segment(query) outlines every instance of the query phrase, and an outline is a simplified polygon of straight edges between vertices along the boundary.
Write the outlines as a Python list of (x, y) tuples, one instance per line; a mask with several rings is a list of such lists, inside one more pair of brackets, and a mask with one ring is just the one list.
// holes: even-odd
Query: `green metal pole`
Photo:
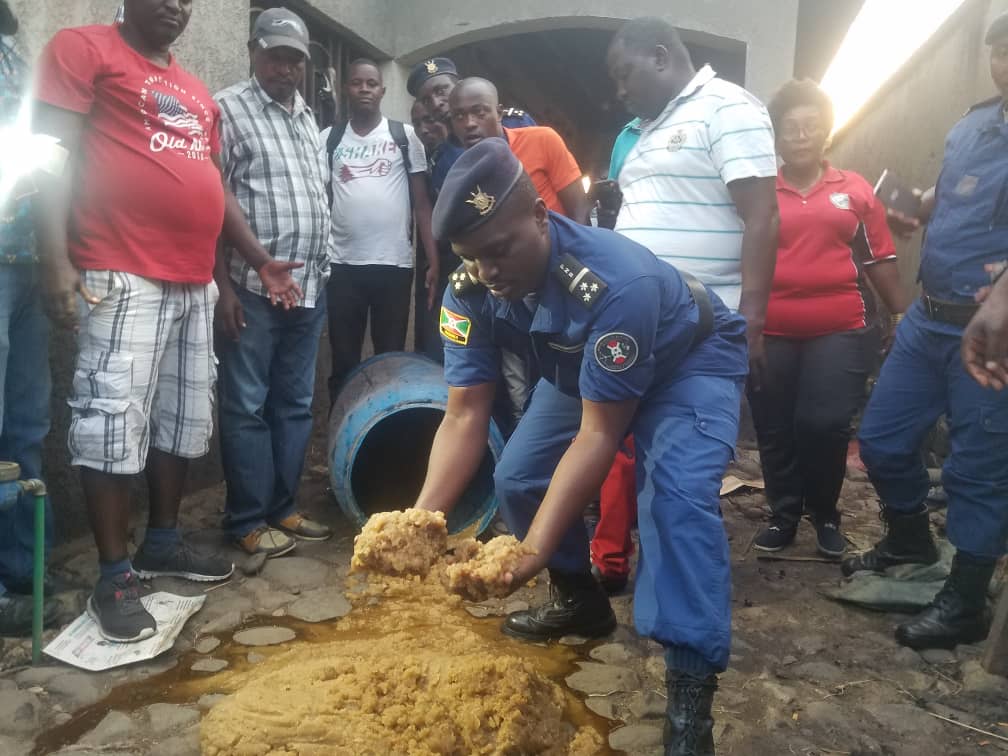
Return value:
[(41, 660), (42, 642), (42, 633), (44, 617), (45, 536), (45, 501), (47, 492), (44, 482), (36, 479), (22, 482), (22, 487), (25, 492), (35, 497), (34, 518), (33, 567), (33, 606), (32, 629), (32, 663), (36, 664)]
[(38, 664), (41, 659), (44, 597), (45, 555), (45, 494), (43, 486), (43, 494), (36, 493), (34, 519), (33, 604), (32, 639), (32, 664)]

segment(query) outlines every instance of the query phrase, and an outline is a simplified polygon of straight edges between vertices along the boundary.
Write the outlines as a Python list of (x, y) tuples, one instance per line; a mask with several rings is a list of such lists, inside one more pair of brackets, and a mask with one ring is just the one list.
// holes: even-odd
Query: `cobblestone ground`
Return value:
[[(838, 579), (838, 566), (815, 561), (768, 561), (757, 558), (750, 541), (768, 514), (763, 494), (743, 490), (723, 500), (734, 564), (734, 638), (731, 668), (722, 676), (715, 704), (717, 753), (761, 756), (983, 754), (1008, 751), (1008, 680), (986, 675), (979, 664), (982, 645), (919, 654), (895, 645), (891, 629), (899, 617), (843, 607), (822, 597), (817, 589)], [(181, 755), (199, 753), (199, 717), (222, 697), (214, 694), (180, 702), (172, 692), (172, 675), (212, 674), (235, 662), (234, 648), (242, 649), (242, 663), (254, 664), (278, 647), (298, 641), (287, 627), (271, 630), (244, 627), (257, 616), (296, 618), (303, 623), (327, 623), (351, 610), (343, 594), (353, 535), (328, 496), (325, 467), (314, 465), (305, 476), (305, 509), (338, 528), (333, 541), (299, 545), (294, 555), (257, 565), (231, 549), (239, 569), (228, 583), (208, 589), (205, 607), (188, 623), (173, 650), (152, 662), (96, 675), (60, 665), (29, 666), (29, 645), (23, 640), (5, 639), (0, 657), (0, 754), (11, 756), (28, 753)], [(663, 662), (658, 645), (638, 637), (632, 629), (632, 599), (628, 593), (613, 600), (621, 626), (603, 643), (583, 647), (584, 660), (567, 683), (584, 696), (588, 707), (611, 722), (610, 744), (614, 750), (634, 754), (659, 754), (664, 707)], [(847, 533), (855, 546), (867, 546), (878, 536), (877, 499), (862, 473), (853, 470), (844, 488), (842, 505)], [(187, 498), (183, 525), (200, 543), (222, 549), (218, 526), (224, 491), (220, 486)], [(52, 562), (55, 575), (86, 588), (95, 577), (95, 564), (89, 540), (82, 540), (60, 548)], [(477, 616), (497, 615), (545, 595), (541, 581), (508, 601), (468, 607)], [(805, 524), (789, 556), (815, 557), (812, 529)], [(152, 587), (187, 594), (207, 590), (181, 581), (155, 580)], [(85, 591), (60, 594), (70, 617), (80, 611)], [(120, 695), (144, 680), (151, 681), (146, 701)], [(750, 455), (741, 455), (741, 473), (759, 472)], [(56, 744), (50, 734), (62, 725), (70, 742)], [(933, 715), (994, 733), (980, 734)], [(944, 518), (934, 516), (940, 533)]]

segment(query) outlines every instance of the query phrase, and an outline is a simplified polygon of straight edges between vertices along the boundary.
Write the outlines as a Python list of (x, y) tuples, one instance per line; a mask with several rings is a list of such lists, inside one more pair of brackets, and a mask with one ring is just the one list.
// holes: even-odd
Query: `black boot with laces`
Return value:
[(717, 677), (713, 674), (704, 676), (671, 670), (666, 675), (667, 703), (664, 734), (665, 756), (715, 756), (713, 733), (712, 703), (717, 686)]
[(845, 560), (842, 564), (842, 571), (845, 577), (862, 570), (882, 572), (889, 567), (905, 564), (933, 564), (940, 558), (930, 531), (927, 509), (906, 515), (883, 507), (880, 516), (886, 524), (886, 534), (872, 549)]
[(615, 630), (617, 622), (606, 593), (591, 573), (567, 573), (549, 569), (551, 596), (547, 603), (527, 610), (515, 612), (509, 615), (501, 628), (505, 634), (525, 640), (536, 642), (555, 640), (568, 635), (596, 638), (610, 634)]
[(919, 650), (931, 648), (954, 649), (957, 645), (975, 643), (986, 639), (990, 628), (990, 617), (987, 606), (987, 590), (997, 561), (978, 558), (958, 551), (953, 560), (950, 574), (943, 587), (929, 606), (912, 619), (899, 625), (896, 630), (896, 638), (900, 644)]

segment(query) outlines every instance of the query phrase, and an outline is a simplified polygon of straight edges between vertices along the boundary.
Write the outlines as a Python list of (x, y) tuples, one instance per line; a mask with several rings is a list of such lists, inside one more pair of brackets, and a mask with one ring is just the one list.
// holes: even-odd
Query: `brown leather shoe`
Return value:
[(316, 521), (312, 520), (300, 513), (295, 513), (271, 525), (276, 528), (298, 539), (310, 541), (323, 541), (329, 539), (332, 535), (332, 529)]
[(296, 545), (295, 540), (278, 529), (266, 527), (260, 527), (237, 541), (238, 545), (250, 555), (261, 553), (265, 554), (267, 558), (277, 557), (292, 551)]

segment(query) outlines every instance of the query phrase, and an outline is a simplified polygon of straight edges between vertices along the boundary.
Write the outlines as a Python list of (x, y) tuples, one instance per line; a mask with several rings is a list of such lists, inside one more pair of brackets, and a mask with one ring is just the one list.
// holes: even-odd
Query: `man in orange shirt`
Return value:
[(582, 183), (582, 172), (560, 135), (551, 128), (539, 126), (512, 129), (503, 127), (501, 120), (503, 111), (496, 86), (486, 79), (473, 77), (461, 80), (452, 91), (449, 100), (451, 126), (456, 137), (466, 150), (486, 138), (497, 137), (507, 140), (513, 152), (522, 164), (548, 209), (566, 216), (580, 223), (588, 222), (589, 204)]

